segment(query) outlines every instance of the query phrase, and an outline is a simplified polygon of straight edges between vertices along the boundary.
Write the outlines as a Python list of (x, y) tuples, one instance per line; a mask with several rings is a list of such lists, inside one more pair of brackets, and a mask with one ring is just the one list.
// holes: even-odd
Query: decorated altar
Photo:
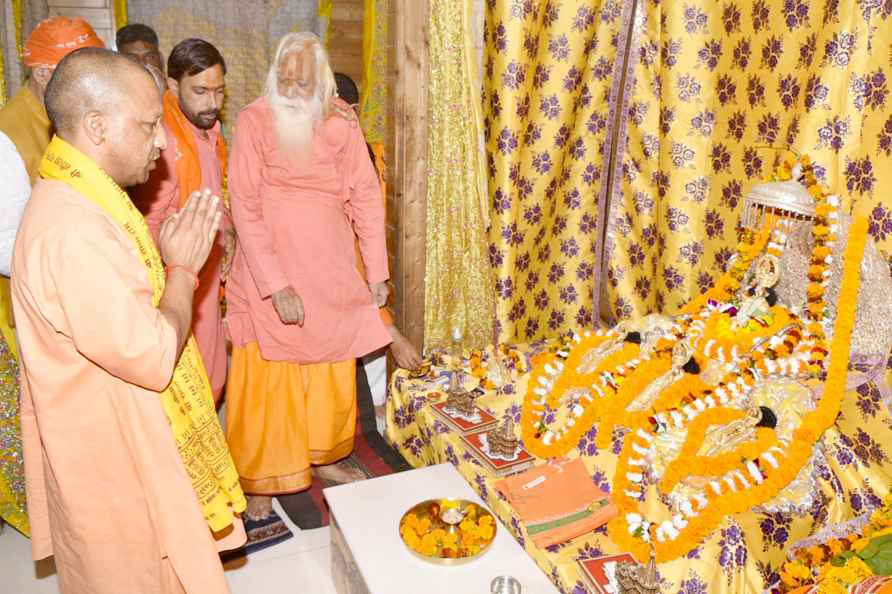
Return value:
[[(416, 467), (450, 461), (478, 492), (538, 564), (564, 592), (585, 592), (577, 561), (629, 551), (642, 563), (655, 554), (660, 592), (750, 592), (786, 588), (823, 577), (791, 562), (833, 534), (857, 532), (885, 502), (892, 474), (892, 423), (890, 400), (888, 272), (874, 252), (863, 220), (851, 220), (840, 209), (840, 200), (822, 189), (807, 158), (783, 164), (772, 183), (754, 187), (743, 210), (741, 242), (729, 270), (715, 285), (673, 316), (653, 315), (596, 330), (583, 330), (565, 338), (532, 344), (502, 345), (460, 355), (434, 352), (424, 373), (397, 372), (392, 379), (387, 413), (387, 439)], [(610, 495), (619, 512), (607, 525), (544, 549), (532, 543), (528, 526), (496, 486), (500, 478), (480, 463), (456, 428), (443, 422), (431, 408), (458, 389), (495, 420), (510, 418), (539, 465), (581, 458), (591, 482)], [(859, 557), (840, 560), (858, 579), (866, 577)], [(808, 573), (782, 585), (781, 574)]]
[[(883, 448), (870, 434), (889, 435), (888, 418), (877, 413), (889, 404), (888, 383), (892, 378), (892, 371), (886, 371), (844, 394), (843, 408), (850, 413), (836, 423), (838, 429), (824, 440), (825, 461), (815, 469), (822, 485), (812, 507), (804, 511), (784, 514), (747, 512), (724, 520), (712, 535), (685, 557), (659, 567), (664, 592), (705, 593), (722, 592), (761, 592), (765, 583), (776, 581), (782, 564), (788, 560), (786, 550), (794, 543), (822, 531), (845, 531), (844, 525), (880, 506), (887, 493), (892, 464)], [(584, 593), (576, 561), (623, 551), (610, 541), (604, 528), (560, 546), (538, 549), (529, 540), (523, 525), (494, 485), (500, 478), (487, 473), (472, 457), (458, 434), (436, 418), (429, 405), (446, 399), (449, 371), (434, 366), (429, 377), (411, 378), (406, 370), (397, 371), (392, 378), (387, 408), (387, 439), (415, 467), (450, 462), (455, 466), (532, 557), (562, 591), (575, 594)], [(526, 391), (531, 363), (538, 354), (557, 352), (560, 342), (510, 346), (517, 359), (517, 379), (499, 389), (487, 389), (477, 400), (479, 405), (498, 418), (508, 413), (520, 424), (522, 396)], [(622, 441), (614, 438), (607, 449), (597, 448), (597, 427), (591, 428), (567, 456), (582, 459), (594, 482), (607, 491)], [(465, 374), (473, 372), (469, 358), (462, 363)], [(882, 481), (866, 481), (864, 475), (871, 471)], [(434, 358), (446, 362), (446, 357), (435, 353)]]

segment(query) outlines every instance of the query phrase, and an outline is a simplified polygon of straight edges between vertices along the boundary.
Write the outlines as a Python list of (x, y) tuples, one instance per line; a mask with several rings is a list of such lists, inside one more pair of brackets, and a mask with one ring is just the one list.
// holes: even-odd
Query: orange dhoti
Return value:
[(226, 424), (228, 441), (245, 493), (257, 495), (272, 495), (297, 492), (309, 488), (312, 481), (310, 466), (330, 464), (350, 454), (353, 450), (357, 411), (356, 392), (355, 359), (333, 363), (300, 364), (263, 359), (256, 341), (241, 347), (234, 345), (226, 396), (227, 403)]

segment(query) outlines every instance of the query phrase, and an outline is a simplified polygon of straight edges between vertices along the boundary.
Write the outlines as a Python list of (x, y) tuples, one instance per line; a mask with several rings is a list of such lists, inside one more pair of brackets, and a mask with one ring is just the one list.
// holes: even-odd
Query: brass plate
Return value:
[[(425, 561), (440, 565), (459, 565), (480, 557), (491, 545), (497, 532), (497, 521), (490, 511), (474, 502), (462, 499), (442, 498), (422, 501), (405, 512), (400, 520), (398, 530), (402, 541), (414, 555)], [(421, 543), (426, 535), (430, 535), (428, 542), (436, 542), (433, 546), (423, 547)], [(471, 521), (475, 526), (469, 531), (465, 530), (471, 526), (464, 521)], [(414, 531), (415, 537), (406, 538), (406, 533)]]

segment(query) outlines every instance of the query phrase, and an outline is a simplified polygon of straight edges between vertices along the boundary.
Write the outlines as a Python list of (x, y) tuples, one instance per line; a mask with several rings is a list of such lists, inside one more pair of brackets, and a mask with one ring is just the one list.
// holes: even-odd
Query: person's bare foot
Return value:
[(259, 521), (269, 518), (273, 511), (272, 502), (272, 498), (267, 496), (247, 496), (247, 508), (245, 512), (246, 517), (253, 521)]
[(337, 463), (327, 465), (317, 466), (313, 466), (313, 474), (320, 479), (341, 484), (346, 484), (366, 480), (368, 477), (358, 469), (345, 466)]

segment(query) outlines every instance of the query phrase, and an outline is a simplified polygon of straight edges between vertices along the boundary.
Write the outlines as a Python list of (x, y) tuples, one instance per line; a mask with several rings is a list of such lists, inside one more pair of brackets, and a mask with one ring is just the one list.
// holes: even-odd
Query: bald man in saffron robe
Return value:
[(245, 509), (245, 500), (217, 418), (210, 386), (190, 329), (196, 277), (214, 242), (220, 218), (218, 197), (194, 193), (184, 210), (163, 224), (157, 247), (143, 219), (122, 188), (145, 182), (165, 142), (160, 95), (149, 72), (133, 60), (105, 49), (86, 48), (70, 54), (59, 64), (46, 89), (46, 108), (56, 131), (39, 166), (40, 178), (35, 185), (17, 237), (13, 260), (13, 297), (22, 357), (22, 426), (28, 506), (34, 559), (54, 556), (62, 594), (230, 594), (217, 551), (242, 545), (246, 537), (238, 513)]

